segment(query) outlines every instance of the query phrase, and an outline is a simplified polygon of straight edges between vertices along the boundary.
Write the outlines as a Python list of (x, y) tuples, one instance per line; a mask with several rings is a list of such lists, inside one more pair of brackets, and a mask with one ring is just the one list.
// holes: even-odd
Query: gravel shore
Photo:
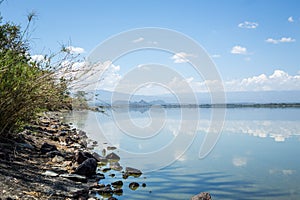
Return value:
[(115, 199), (123, 193), (122, 187), (123, 185), (122, 179), (107, 185), (100, 184), (100, 180), (105, 178), (105, 174), (103, 170), (99, 170), (101, 167), (114, 166), (114, 170), (122, 171), (124, 177), (129, 176), (140, 176), (142, 171), (132, 168), (123, 168), (118, 162), (120, 158), (114, 153), (104, 156), (93, 152), (92, 148), (97, 142), (89, 140), (85, 132), (71, 127), (70, 124), (66, 124), (60, 121), (60, 113), (45, 113), (32, 123), (32, 124), (25, 126), (23, 131), (17, 134), (12, 138), (0, 138), (0, 200), (5, 199), (86, 199), (93, 200), (102, 195), (109, 199)]

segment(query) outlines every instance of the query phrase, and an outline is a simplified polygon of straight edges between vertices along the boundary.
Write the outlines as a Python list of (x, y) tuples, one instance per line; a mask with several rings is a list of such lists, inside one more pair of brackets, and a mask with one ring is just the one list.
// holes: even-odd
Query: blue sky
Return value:
[[(57, 51), (62, 43), (67, 43), (71, 41), (72, 46), (84, 49), (83, 55), (87, 56), (99, 43), (111, 36), (127, 30), (146, 27), (160, 27), (178, 31), (194, 39), (204, 48), (213, 59), (222, 78), (225, 82), (225, 87), (229, 90), (300, 90), (300, 1), (294, 0), (243, 0), (221, 1), (213, 0), (161, 1), (157, 0), (147, 1), (135, 1), (131, 0), (123, 1), (98, 1), (94, 0), (88, 1), (37, 1), (29, 0), (25, 1), (9, 0), (0, 4), (1, 14), (4, 21), (12, 21), (23, 26), (26, 22), (26, 14), (31, 11), (35, 11), (38, 16), (32, 27), (33, 31), (31, 39), (32, 55), (44, 54)], [(129, 58), (115, 64), (108, 76), (121, 78), (130, 64)], [(182, 72), (186, 78), (193, 78), (196, 86), (200, 81), (187, 66)], [(176, 68), (176, 62), (165, 62), (172, 65)], [(171, 61), (172, 54), (165, 57)]]

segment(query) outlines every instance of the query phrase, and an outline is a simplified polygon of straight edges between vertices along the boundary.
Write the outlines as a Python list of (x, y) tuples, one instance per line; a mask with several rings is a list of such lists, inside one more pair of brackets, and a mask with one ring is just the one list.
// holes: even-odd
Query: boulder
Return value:
[(191, 200), (212, 200), (211, 195), (207, 192), (202, 192), (192, 197)]
[(75, 161), (79, 164), (83, 163), (83, 162), (89, 158), (94, 158), (93, 155), (88, 152), (82, 152), (80, 151), (76, 153), (75, 156)]
[(79, 165), (75, 171), (75, 174), (83, 175), (89, 177), (95, 174), (96, 174), (97, 165), (97, 161), (93, 158), (88, 158), (88, 159), (83, 162), (83, 163)]

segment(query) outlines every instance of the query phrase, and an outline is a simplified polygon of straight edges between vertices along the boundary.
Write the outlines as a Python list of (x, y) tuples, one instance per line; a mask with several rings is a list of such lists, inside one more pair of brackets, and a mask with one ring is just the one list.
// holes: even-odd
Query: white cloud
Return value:
[[(248, 77), (240, 79), (236, 79), (225, 81), (223, 83), (226, 92), (249, 91), (270, 91), (279, 90), (283, 91), (300, 90), (300, 74), (293, 75), (289, 75), (289, 74), (281, 70), (275, 70), (271, 75), (262, 74), (255, 76)], [(220, 83), (212, 81), (199, 81), (192, 77), (185, 80), (191, 86), (195, 92), (208, 92), (208, 87), (212, 88), (216, 90), (221, 89), (217, 87), (220, 86)], [(175, 84), (179, 87), (183, 84), (183, 80), (176, 80), (171, 84)]]
[(239, 46), (238, 45), (233, 47), (232, 46), (231, 53), (234, 54), (247, 54), (247, 49), (245, 47)]
[(247, 165), (247, 158), (243, 157), (234, 157), (232, 160), (233, 165), (237, 167), (241, 167)]
[(294, 22), (294, 20), (292, 16), (291, 15), (288, 19), (288, 22), (292, 22), (290, 23)]
[(276, 39), (270, 38), (266, 39), (267, 44), (268, 43), (272, 43), (274, 44), (283, 43), (288, 43), (295, 42), (296, 40), (290, 37), (283, 37), (279, 39)]
[(272, 74), (268, 76), (264, 74), (259, 75), (238, 80), (233, 80), (224, 82), (225, 87), (226, 91), (260, 91), (281, 90), (300, 90), (300, 75), (295, 75), (293, 76), (281, 70), (275, 70)]
[(295, 42), (296, 40), (290, 37), (286, 38), (287, 37), (282, 37), (279, 41), (283, 43), (286, 42)]
[(272, 38), (269, 38), (265, 40), (267, 41), (265, 42), (270, 43), (277, 44), (278, 42), (279, 41)]
[(111, 64), (101, 76), (101, 78), (99, 82), (99, 87), (98, 85), (97, 89), (107, 90), (112, 91), (121, 79), (121, 75), (119, 74), (120, 68), (120, 66), (118, 66)]
[(254, 29), (258, 27), (258, 23), (254, 22), (245, 21), (245, 22), (238, 24), (238, 27), (241, 28)]
[(40, 62), (44, 60), (45, 60), (45, 59), (44, 55), (32, 55), (31, 57), (31, 61), (34, 62)]
[[(226, 92), (251, 91), (276, 91), (274, 90), (283, 91), (300, 90), (300, 74), (290, 75), (286, 72), (282, 70), (274, 70), (274, 72), (268, 75), (264, 74), (238, 79), (229, 80), (223, 82), (224, 88)], [(201, 81), (193, 77), (188, 77), (184, 79), (173, 78), (172, 81), (165, 83), (166, 89), (158, 85), (151, 84), (146, 87), (139, 92), (142, 94), (150, 94), (154, 95), (165, 94), (169, 92), (166, 88), (171, 88), (176, 87), (178, 93), (186, 93), (186, 84), (189, 84), (194, 92), (208, 92), (208, 88), (212, 88), (215, 90), (220, 90), (219, 86), (222, 85), (217, 81), (210, 80), (205, 80)], [(93, 76), (89, 75), (90, 77), (84, 82), (93, 83), (97, 83), (99, 89), (110, 90), (111, 92), (123, 77), (119, 74), (120, 66), (111, 65), (111, 63), (99, 63), (95, 69), (95, 73), (89, 72), (89, 74), (93, 74)], [(275, 137), (276, 141), (280, 141), (280, 137)], [(80, 63), (73, 65), (80, 67)], [(82, 77), (82, 78), (87, 77), (87, 75)]]
[(293, 174), (297, 171), (290, 169), (281, 169), (283, 170), (279, 169), (270, 169), (269, 172), (271, 174), (276, 174), (291, 175)]
[(210, 56), (213, 58), (220, 58), (222, 56), (218, 54), (214, 54)]
[(134, 43), (138, 43), (144, 41), (144, 38), (142, 37), (140, 37), (132, 41)]
[(284, 175), (290, 175), (294, 174), (295, 170), (287, 169), (283, 169), (282, 172)]
[(175, 54), (170, 58), (174, 60), (174, 63), (184, 63), (189, 62), (188, 58), (191, 57), (195, 57), (195, 55), (186, 53), (184, 52), (180, 52)]
[(85, 52), (84, 49), (80, 47), (69, 46), (67, 47), (66, 48), (66, 49), (69, 53), (74, 54), (80, 54)]

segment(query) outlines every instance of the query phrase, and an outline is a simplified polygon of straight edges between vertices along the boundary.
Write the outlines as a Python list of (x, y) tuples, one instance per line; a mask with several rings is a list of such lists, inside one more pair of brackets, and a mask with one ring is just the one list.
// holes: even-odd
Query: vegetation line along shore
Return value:
[[(61, 121), (61, 110), (88, 109), (83, 90), (72, 96), (69, 90), (69, 85), (72, 79), (64, 77), (72, 70), (72, 62), (79, 56), (71, 54), (67, 47), (63, 46), (60, 52), (46, 56), (39, 60), (33, 60), (30, 54), (29, 38), (30, 32), (30, 25), (35, 16), (32, 12), (28, 17), (28, 24), (24, 30), (19, 26), (9, 22), (3, 22), (1, 17), (0, 32), (0, 152), (0, 199), (86, 199), (90, 198), (97, 199), (101, 195), (111, 199), (115, 199), (114, 195), (120, 196), (123, 192), (123, 181), (130, 176), (137, 178), (143, 173), (139, 170), (128, 166), (123, 168), (119, 163), (120, 157), (112, 151), (116, 148), (110, 147), (107, 155), (100, 155), (92, 150), (98, 142), (89, 140), (85, 132), (72, 127)], [(101, 180), (117, 171), (120, 177), (115, 177), (116, 181), (109, 184), (100, 183)], [(133, 190), (139, 188), (139, 183), (131, 182), (128, 187)], [(144, 188), (146, 183), (140, 183)]]

